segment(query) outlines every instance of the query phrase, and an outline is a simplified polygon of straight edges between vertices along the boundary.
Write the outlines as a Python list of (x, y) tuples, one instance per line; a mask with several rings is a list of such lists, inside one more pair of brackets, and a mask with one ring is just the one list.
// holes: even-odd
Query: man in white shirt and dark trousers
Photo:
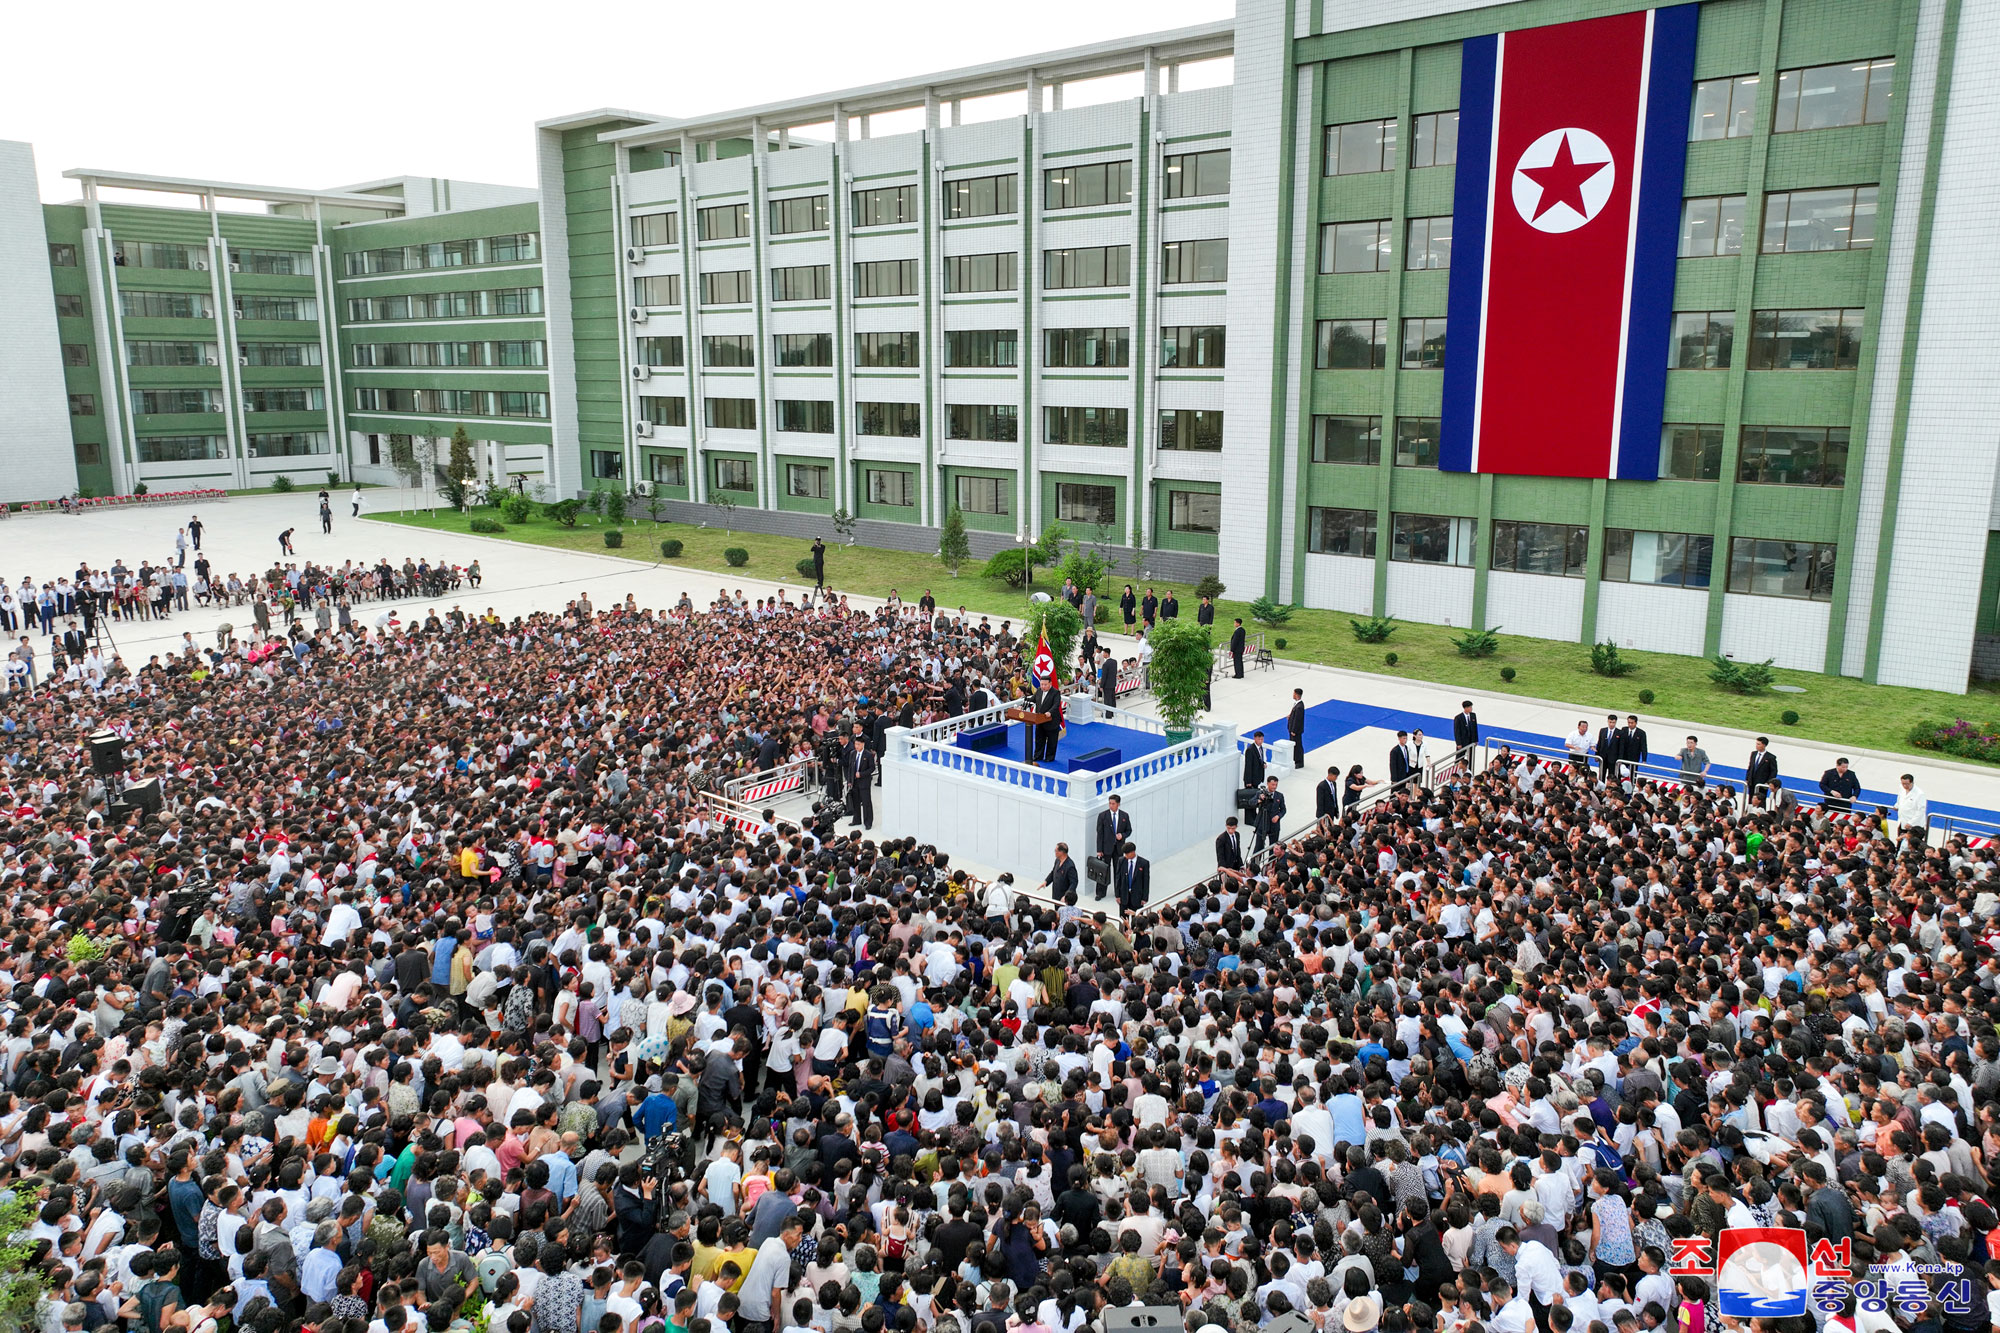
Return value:
[(1561, 1302), (1565, 1290), (1562, 1270), (1553, 1253), (1538, 1241), (1523, 1241), (1515, 1229), (1503, 1226), (1495, 1234), (1495, 1240), (1504, 1252), (1511, 1254), (1515, 1260), (1516, 1285), (1520, 1294), (1527, 1299), (1537, 1327), (1543, 1333), (1549, 1332), (1549, 1312), (1553, 1305)]
[(1915, 785), (1913, 775), (1905, 772), (1900, 779), (1901, 790), (1896, 799), (1896, 814), (1900, 835), (1911, 849), (1922, 851), (1928, 844), (1928, 799), (1926, 794)]

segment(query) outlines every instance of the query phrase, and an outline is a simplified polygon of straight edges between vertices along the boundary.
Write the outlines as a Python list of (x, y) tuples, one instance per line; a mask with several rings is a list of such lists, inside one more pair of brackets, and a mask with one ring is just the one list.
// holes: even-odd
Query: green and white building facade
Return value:
[[(32, 391), (0, 401), (14, 498), (201, 476), (242, 487), (280, 471), (387, 481), (394, 438), (473, 434), (486, 476), (522, 476), (559, 495), (614, 485), (658, 497), (672, 515), (808, 537), (851, 513), (862, 541), (927, 551), (956, 507), (982, 553), (1033, 538), (1050, 522), (1132, 553), (1134, 568), (1165, 579), (1217, 572), (1235, 595), (1644, 650), (1717, 654), (1953, 691), (2000, 660), (2000, 390), (1987, 368), (2000, 266), (1986, 243), (2000, 210), (2000, 135), (1986, 118), (2000, 75), (2000, 10), (1956, 0), (1707, 0), (1700, 15), (1658, 482), (1450, 473), (1438, 469), (1462, 43), (1471, 37), (1641, 9), (1629, 0), (1391, 0), (1361, 9), (1314, 0), (1242, 0), (1234, 21), (683, 119), (609, 109), (541, 122), (533, 191), (400, 178), (324, 192), (231, 190), (268, 203), (268, 215), (111, 206), (94, 189), (144, 179), (79, 172), (83, 203), (40, 206), (21, 144), (0, 151), (7, 222), (40, 213), (45, 237), (0, 226), (0, 345)], [(63, 432), (74, 446), (21, 459), (19, 441)], [(1550, 394), (1561, 394), (1566, 348), (1547, 347)], [(209, 268), (173, 267), (177, 245)], [(1234, 80), (1203, 77), (1228, 56)]]

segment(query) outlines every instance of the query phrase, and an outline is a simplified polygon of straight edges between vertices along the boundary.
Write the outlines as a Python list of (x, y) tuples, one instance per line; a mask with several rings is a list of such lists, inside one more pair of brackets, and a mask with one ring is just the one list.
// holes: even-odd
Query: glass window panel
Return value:
[(1322, 415), (1314, 417), (1313, 461), (1319, 463), (1374, 466), (1379, 464), (1381, 455), (1381, 418), (1377, 416)]
[(1676, 312), (1673, 316), (1669, 368), (1685, 370), (1729, 369), (1733, 352), (1734, 311), (1708, 311), (1704, 312)]
[(1011, 404), (950, 404), (946, 409), (947, 437), (953, 439), (994, 442), (1015, 442), (1018, 438), (1018, 408)]
[(1079, 523), (1102, 527), (1114, 526), (1117, 521), (1116, 488), (1112, 486), (1072, 483), (1059, 483), (1057, 487), (1057, 521), (1068, 523)]
[(1163, 165), (1166, 197), (1170, 199), (1225, 194), (1230, 188), (1230, 150), (1217, 150), (1208, 152), (1172, 155), (1165, 157)]
[(944, 214), (947, 219), (980, 217), (1015, 213), (1018, 176), (1009, 174), (946, 181), (944, 185)]
[(1308, 548), (1312, 553), (1373, 559), (1375, 553), (1377, 528), (1375, 510), (1312, 508), (1308, 516)]
[(832, 365), (832, 334), (816, 333), (774, 334), (774, 359), (779, 366), (810, 366), (823, 367)]
[(1396, 151), (1397, 120), (1389, 118), (1326, 127), (1323, 174), (1329, 176), (1380, 172), (1393, 168)]
[(952, 330), (946, 332), (946, 366), (951, 367), (1014, 367), (1018, 361), (1018, 331), (1012, 328), (993, 330)]
[(1011, 484), (1001, 478), (993, 477), (958, 475), (954, 480), (955, 497), (958, 508), (965, 512), (1001, 516), (1008, 514), (1011, 494)]
[(1775, 596), (1812, 600), (1829, 600), (1831, 596), (1835, 550), (1831, 545), (1751, 538), (1732, 539), (1728, 590), (1732, 593)]
[(1663, 425), (1659, 474), (1662, 479), (1703, 480), (1719, 480), (1723, 430), (1720, 424), (1669, 424)]
[(777, 400), (775, 404), (776, 414), (776, 428), (779, 432), (822, 434), (834, 434), (834, 404), (829, 400)]
[(1318, 322), (1316, 333), (1316, 366), (1320, 369), (1380, 369), (1386, 365), (1386, 320), (1324, 320)]
[[(713, 484), (715, 489), (734, 492), (750, 492), (754, 490), (751, 461), (743, 459), (715, 458), (713, 462)], [(713, 403), (719, 400), (708, 400)]]
[(1692, 198), (1684, 201), (1678, 254), (1683, 258), (1733, 255), (1741, 252), (1744, 214), (1746, 203), (1744, 195)]
[(1172, 531), (1211, 535), (1219, 532), (1220, 510), (1220, 495), (1215, 493), (1169, 490), (1169, 527)]
[(1399, 467), (1437, 467), (1439, 457), (1440, 419), (1403, 417), (1397, 419), (1397, 432), (1395, 465)]
[(1412, 169), (1455, 164), (1458, 136), (1459, 113), (1454, 110), (1416, 116), (1413, 120)]
[(1452, 220), (1450, 216), (1409, 219), (1405, 269), (1411, 271), (1449, 268), (1451, 255)]
[(1444, 364), (1446, 319), (1427, 317), (1402, 320), (1402, 346), (1401, 367), (1405, 369), (1442, 369)]
[(1179, 409), (1160, 412), (1159, 448), (1163, 450), (1220, 452), (1223, 440), (1223, 413), (1219, 410), (1200, 410)]
[(1390, 221), (1366, 221), (1323, 224), (1321, 230), (1320, 272), (1325, 273), (1350, 273), (1388, 271), (1391, 265)]
[(1225, 365), (1226, 327), (1219, 325), (1204, 326), (1164, 326), (1161, 330), (1161, 368), (1221, 368)]
[(1392, 544), (1390, 558), (1394, 561), (1468, 566), (1473, 563), (1473, 540), (1477, 529), (1474, 519), (1412, 514), (1393, 514), (1392, 519)]

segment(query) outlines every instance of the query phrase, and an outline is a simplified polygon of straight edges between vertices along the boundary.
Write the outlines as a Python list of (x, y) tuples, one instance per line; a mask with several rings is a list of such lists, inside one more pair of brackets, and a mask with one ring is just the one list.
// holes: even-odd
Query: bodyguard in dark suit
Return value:
[(1623, 734), (1615, 714), (1607, 715), (1605, 726), (1601, 728), (1598, 734), (1596, 749), (1602, 774), (1606, 780), (1615, 780), (1617, 766), (1622, 761)]
[(1266, 764), (1264, 750), (1264, 733), (1260, 731), (1254, 733), (1244, 750), (1244, 762), (1242, 786), (1246, 788), (1261, 787), (1265, 776)]
[(879, 769), (875, 753), (866, 743), (856, 743), (848, 753), (848, 792), (847, 801), (849, 817), (865, 829), (872, 829), (873, 812), (872, 793)]
[(1118, 665), (1114, 655), (1107, 653), (1099, 670), (1099, 698), (1106, 707), (1115, 707), (1118, 699)]
[(1212, 626), (1214, 619), (1214, 609), (1211, 598), (1203, 597), (1198, 607), (1196, 619), (1199, 626)]
[(1227, 876), (1241, 873), (1244, 867), (1242, 843), (1237, 818), (1233, 816), (1226, 819), (1224, 832), (1215, 838), (1215, 850), (1217, 870)]
[(1069, 856), (1067, 843), (1060, 842), (1056, 845), (1054, 862), (1041, 887), (1058, 903), (1066, 901), (1066, 895), (1078, 887), (1078, 872), (1076, 864)]
[(1829, 812), (1851, 812), (1853, 800), (1859, 796), (1861, 789), (1858, 776), (1850, 770), (1848, 760), (1843, 757), (1836, 760), (1836, 765), (1823, 773), (1818, 786), (1824, 797), (1823, 805)]
[(1169, 591), (1160, 603), (1159, 612), (1161, 620), (1174, 620), (1178, 618), (1180, 608), (1177, 597), (1173, 592)]
[(1471, 700), (1464, 700), (1461, 713), (1455, 716), (1453, 724), (1454, 744), (1462, 759), (1470, 760), (1470, 752), (1479, 744), (1480, 736), (1478, 720)]
[(1766, 792), (1778, 776), (1778, 767), (1775, 754), (1768, 750), (1768, 737), (1758, 736), (1746, 762), (1745, 769), (1746, 792), (1753, 803), (1761, 805)]
[(1407, 730), (1399, 730), (1396, 734), (1396, 743), (1392, 748), (1388, 759), (1390, 780), (1392, 784), (1401, 782), (1411, 771), (1407, 747), (1408, 735)]
[(1056, 758), (1062, 718), (1062, 696), (1051, 680), (1043, 684), (1033, 695), (1031, 711), (1049, 716), (1050, 721), (1035, 726), (1034, 759), (1037, 763), (1044, 760), (1052, 761)]
[(1340, 816), (1340, 803), (1341, 787), (1338, 767), (1329, 767), (1326, 776), (1315, 788), (1315, 819), (1333, 818), (1337, 820)]
[(1622, 761), (1628, 765), (1632, 777), (1636, 780), (1638, 765), (1649, 761), (1650, 755), (1647, 734), (1640, 725), (1637, 715), (1628, 715), (1623, 744)]
[(1137, 855), (1136, 845), (1128, 841), (1125, 845), (1125, 854), (1114, 867), (1114, 880), (1117, 885), (1117, 897), (1121, 910), (1127, 913), (1135, 913), (1143, 907), (1150, 895), (1150, 861)]
[(1294, 767), (1302, 770), (1305, 752), (1304, 741), (1306, 714), (1302, 689), (1295, 688), (1293, 692), (1293, 700), (1287, 719), (1288, 734), (1294, 749)]
[[(1132, 836), (1132, 820), (1120, 807), (1120, 797), (1114, 795), (1109, 798), (1109, 808), (1098, 815), (1095, 834), (1095, 853), (1109, 864), (1116, 861), (1121, 847)], [(1103, 885), (1098, 885), (1096, 897), (1102, 899), (1105, 895)]]
[(959, 716), (966, 711), (965, 691), (959, 678), (955, 676), (949, 680), (943, 698), (944, 713), (949, 717)]
[(1229, 651), (1232, 659), (1234, 679), (1244, 679), (1244, 655), (1247, 637), (1240, 617), (1235, 619), (1229, 642)]

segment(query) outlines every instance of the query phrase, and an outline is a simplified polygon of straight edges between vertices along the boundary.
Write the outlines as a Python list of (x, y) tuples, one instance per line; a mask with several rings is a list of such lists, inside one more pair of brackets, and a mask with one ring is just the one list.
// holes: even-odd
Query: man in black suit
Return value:
[(1198, 607), (1196, 619), (1199, 626), (1212, 626), (1214, 619), (1214, 609), (1211, 597), (1203, 597)]
[(1217, 873), (1226, 880), (1238, 881), (1244, 878), (1243, 852), (1237, 817), (1231, 816), (1226, 819), (1224, 832), (1218, 835), (1215, 841)]
[(1616, 714), (1609, 714), (1604, 725), (1599, 731), (1596, 746), (1601, 774), (1606, 781), (1616, 781), (1618, 777), (1618, 767), (1622, 759), (1623, 735)]
[(816, 589), (823, 589), (825, 585), (825, 544), (822, 537), (816, 536), (811, 547), (811, 556)]
[(1234, 625), (1229, 642), (1229, 651), (1232, 659), (1234, 679), (1244, 679), (1244, 655), (1247, 637), (1241, 617), (1234, 619)]
[(1099, 672), (1099, 694), (1101, 702), (1107, 707), (1116, 707), (1118, 694), (1118, 668), (1115, 655), (1106, 650)]
[(1179, 604), (1176, 594), (1170, 590), (1161, 601), (1159, 609), (1159, 615), (1162, 620), (1177, 620), (1179, 613)]
[(1302, 689), (1296, 687), (1293, 691), (1293, 699), (1287, 720), (1288, 734), (1294, 749), (1294, 767), (1302, 771), (1305, 752), (1304, 742), (1306, 715)]
[(1461, 713), (1455, 716), (1453, 722), (1454, 744), (1461, 761), (1470, 764), (1473, 758), (1472, 751), (1477, 747), (1480, 737), (1478, 720), (1471, 700), (1464, 700), (1462, 706)]
[[(1120, 797), (1114, 793), (1109, 799), (1109, 808), (1098, 815), (1095, 840), (1096, 855), (1104, 860), (1108, 868), (1116, 861), (1120, 847), (1131, 837), (1132, 825), (1130, 817), (1122, 810)], [(1095, 897), (1100, 900), (1105, 897), (1105, 885), (1097, 884)]]
[(1245, 747), (1242, 786), (1246, 788), (1262, 787), (1266, 766), (1264, 748), (1265, 744), (1264, 733), (1257, 730)]
[(1775, 754), (1770, 751), (1768, 737), (1760, 736), (1755, 739), (1753, 750), (1746, 762), (1745, 773), (1746, 793), (1753, 804), (1763, 806), (1765, 794), (1778, 777), (1778, 767)]
[(1265, 789), (1260, 796), (1254, 815), (1256, 841), (1253, 848), (1253, 854), (1278, 841), (1283, 818), (1286, 813), (1286, 801), (1279, 787), (1279, 779), (1273, 775), (1267, 777)]
[(1329, 766), (1325, 778), (1315, 787), (1315, 818), (1339, 820), (1340, 816), (1341, 781), (1338, 766)]
[(1396, 735), (1396, 742), (1389, 755), (1389, 777), (1392, 784), (1401, 782), (1411, 771), (1408, 748), (1408, 731), (1399, 729)]
[(1058, 903), (1066, 901), (1066, 895), (1078, 888), (1078, 872), (1074, 861), (1070, 859), (1067, 842), (1057, 842), (1055, 850), (1055, 859), (1050, 871), (1040, 886)]
[(1121, 910), (1127, 914), (1136, 913), (1143, 907), (1150, 895), (1150, 861), (1138, 856), (1135, 842), (1127, 841), (1124, 845), (1124, 855), (1115, 868), (1114, 876), (1118, 885), (1117, 896)]
[(1035, 726), (1033, 762), (1052, 761), (1056, 758), (1061, 726), (1062, 710), (1062, 697), (1052, 678), (1041, 685), (1032, 697), (1031, 711), (1047, 716), (1050, 720)]
[(1640, 727), (1637, 715), (1628, 715), (1621, 758), (1628, 766), (1631, 777), (1636, 780), (1638, 776), (1638, 766), (1650, 759), (1647, 733)]
[(863, 737), (857, 735), (847, 757), (847, 806), (849, 818), (865, 829), (872, 829), (873, 811), (872, 790), (878, 774), (878, 765), (875, 753)]
[(1819, 786), (1824, 798), (1823, 805), (1829, 812), (1851, 813), (1853, 800), (1859, 796), (1861, 789), (1858, 776), (1850, 770), (1848, 760), (1843, 757), (1836, 760), (1836, 765), (1823, 773)]
[(954, 675), (948, 681), (943, 698), (943, 708), (947, 717), (957, 717), (966, 711), (966, 700), (964, 688), (960, 678)]

